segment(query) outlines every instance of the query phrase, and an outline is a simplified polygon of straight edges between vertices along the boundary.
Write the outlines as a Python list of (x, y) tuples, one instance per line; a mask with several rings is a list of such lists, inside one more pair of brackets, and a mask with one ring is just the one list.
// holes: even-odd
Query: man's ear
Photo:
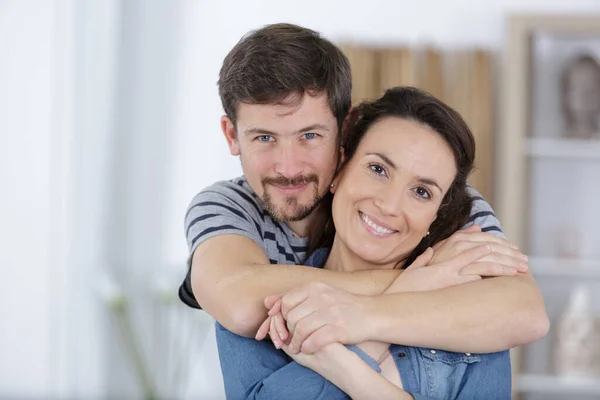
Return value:
[(231, 155), (238, 156), (240, 155), (240, 149), (238, 140), (236, 136), (236, 130), (235, 126), (231, 120), (228, 116), (225, 115), (221, 117), (221, 128), (227, 142)]

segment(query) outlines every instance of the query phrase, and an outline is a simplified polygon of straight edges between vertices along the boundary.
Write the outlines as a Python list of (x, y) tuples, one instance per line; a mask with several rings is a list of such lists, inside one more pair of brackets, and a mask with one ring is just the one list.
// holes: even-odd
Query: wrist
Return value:
[(360, 316), (361, 320), (366, 322), (362, 326), (364, 331), (361, 343), (362, 342), (367, 341), (379, 341), (381, 338), (381, 332), (387, 328), (385, 318), (385, 314), (383, 311), (385, 307), (383, 303), (384, 298), (381, 294), (376, 296), (362, 296), (361, 299)]

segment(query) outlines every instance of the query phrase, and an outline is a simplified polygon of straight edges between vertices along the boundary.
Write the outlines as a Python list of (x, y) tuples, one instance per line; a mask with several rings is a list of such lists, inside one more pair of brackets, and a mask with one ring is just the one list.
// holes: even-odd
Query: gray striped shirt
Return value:
[[(195, 196), (188, 208), (185, 218), (185, 230), (189, 251), (187, 276), (179, 289), (180, 299), (190, 307), (200, 308), (191, 290), (191, 256), (199, 244), (215, 236), (229, 234), (241, 235), (250, 238), (265, 250), (271, 264), (301, 264), (307, 256), (307, 239), (295, 236), (287, 224), (273, 219), (261, 206), (256, 195), (243, 176), (229, 181), (220, 181), (208, 187)], [(465, 227), (475, 223), (480, 225), (483, 232), (490, 232), (503, 237), (499, 222), (485, 199), (473, 188), (469, 188), (474, 200), (469, 222)]]

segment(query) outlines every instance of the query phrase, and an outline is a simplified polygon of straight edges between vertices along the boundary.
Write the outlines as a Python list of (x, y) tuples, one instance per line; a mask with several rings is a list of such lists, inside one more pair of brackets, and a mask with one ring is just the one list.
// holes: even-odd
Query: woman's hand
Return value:
[(479, 280), (483, 277), (515, 275), (519, 272), (524, 272), (528, 269), (526, 256), (518, 251), (515, 246), (503, 239), (481, 231), (479, 226), (473, 226), (467, 229), (456, 232), (447, 239), (428, 249), (420, 256), (395, 280), (386, 293), (394, 293), (410, 291), (424, 291), (435, 290)]
[(486, 232), (481, 232), (481, 228), (476, 224), (466, 229), (457, 231), (448, 238), (438, 243), (433, 247), (434, 253), (430, 263), (432, 265), (447, 262), (468, 251), (477, 247), (484, 246), (489, 249), (485, 255), (463, 269), (462, 274), (468, 274), (484, 276), (498, 276), (515, 274), (518, 272), (526, 272), (528, 268), (528, 258), (516, 248), (518, 247), (512, 244), (508, 241)]

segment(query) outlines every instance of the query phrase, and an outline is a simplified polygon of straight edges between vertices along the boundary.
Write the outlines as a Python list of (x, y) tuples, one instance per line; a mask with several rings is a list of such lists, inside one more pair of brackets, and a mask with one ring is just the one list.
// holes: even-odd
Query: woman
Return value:
[[(330, 219), (322, 220), (315, 230), (323, 235), (311, 235), (314, 246), (320, 248), (307, 260), (306, 265), (348, 271), (406, 267), (422, 253), (466, 224), (471, 207), (466, 181), (473, 166), (475, 145), (471, 132), (458, 114), (440, 101), (414, 88), (393, 88), (378, 100), (361, 104), (354, 112), (343, 138), (344, 164), (331, 186), (332, 199)], [(259, 342), (237, 336), (217, 324), (217, 339), (227, 398), (329, 399), (342, 398), (435, 398), (440, 399), (465, 398), (510, 399), (510, 364), (508, 352), (475, 355), (370, 342), (357, 346), (329, 345), (311, 355), (291, 353), (282, 342), (280, 351), (267, 341)], [(405, 285), (403, 279), (406, 271), (389, 290), (422, 290), (417, 284)], [(481, 278), (473, 275), (464, 281)], [(427, 282), (429, 289), (435, 289), (431, 282)], [(439, 282), (440, 288), (448, 282)]]

